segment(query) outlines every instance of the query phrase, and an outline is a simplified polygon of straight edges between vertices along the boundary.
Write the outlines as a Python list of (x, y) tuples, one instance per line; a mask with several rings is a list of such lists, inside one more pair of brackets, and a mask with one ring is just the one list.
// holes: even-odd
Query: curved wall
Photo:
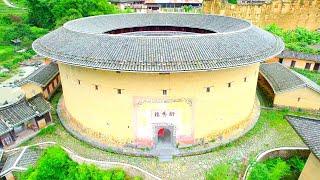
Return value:
[[(192, 144), (201, 138), (211, 138), (220, 132), (247, 119), (251, 112), (254, 104), (259, 64), (255, 64), (242, 67), (203, 72), (177, 73), (166, 74), (150, 73), (115, 72), (72, 66), (60, 63), (59, 66), (64, 96), (64, 101), (66, 109), (73, 118), (83, 126), (93, 131), (104, 135), (117, 144), (122, 145), (128, 143), (140, 144), (148, 146), (154, 145), (159, 127), (167, 127), (172, 131), (175, 142), (181, 144)], [(167, 95), (163, 95), (163, 90), (167, 90)], [(210, 92), (207, 92), (207, 87), (210, 87)], [(121, 89), (121, 94), (118, 94), (118, 89)], [(228, 87), (228, 83), (231, 83), (231, 87)]]

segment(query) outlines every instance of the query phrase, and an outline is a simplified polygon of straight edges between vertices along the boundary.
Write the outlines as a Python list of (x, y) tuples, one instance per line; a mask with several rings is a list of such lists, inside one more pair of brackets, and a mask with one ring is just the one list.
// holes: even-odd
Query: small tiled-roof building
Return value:
[(275, 57), (271, 59), (270, 59), (266, 61), (270, 63), (274, 62), (278, 62), (286, 66), (287, 67), (303, 69), (318, 71), (320, 71), (320, 54), (310, 54), (288, 50), (285, 50)]
[(0, 173), (0, 177), (4, 177), (4, 175), (7, 179), (11, 179), (12, 176), (13, 178), (12, 172), (15, 171), (25, 171), (30, 166), (35, 165), (36, 162), (40, 156), (43, 151), (43, 150), (39, 148), (35, 148), (25, 147), (24, 148), (11, 152), (8, 154), (1, 171)]
[(303, 170), (301, 174), (300, 175), (299, 180), (319, 180), (320, 178), (320, 124), (320, 119), (310, 118), (306, 117), (290, 116), (286, 116), (286, 118), (290, 124), (301, 138), (311, 151), (311, 152)]
[(29, 129), (35, 131), (44, 127), (51, 121), (50, 108), (51, 110), (50, 104), (43, 98), (41, 94), (39, 94), (29, 99), (22, 98), (16, 102), (4, 106), (0, 106), (0, 147), (8, 146), (14, 143), (18, 137), (21, 138), (19, 134), (24, 131)]
[(279, 63), (270, 63), (268, 64), (261, 64), (260, 69), (258, 80), (258, 84), (261, 89), (266, 93), (268, 97), (272, 99), (274, 106), (282, 106), (298, 108), (318, 110), (320, 109), (320, 87), (316, 83), (312, 81), (300, 74), (289, 69), (283, 65)]
[(20, 82), (18, 84), (25, 93), (27, 98), (30, 98), (40, 93), (48, 100), (51, 96), (60, 85), (60, 79), (58, 66), (56, 63), (50, 62), (49, 64), (45, 64), (41, 66), (36, 70)]

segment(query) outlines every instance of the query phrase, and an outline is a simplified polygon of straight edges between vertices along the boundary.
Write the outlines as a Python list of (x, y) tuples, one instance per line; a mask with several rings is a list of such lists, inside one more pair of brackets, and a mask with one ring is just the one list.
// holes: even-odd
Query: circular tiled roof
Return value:
[[(278, 54), (283, 50), (284, 45), (281, 39), (267, 32), (256, 27), (247, 21), (224, 16), (206, 15), (198, 14), (158, 13), (156, 14), (130, 14), (108, 15), (96, 16), (78, 19), (68, 22), (63, 26), (36, 40), (33, 44), (34, 50), (41, 55), (51, 58), (59, 62), (79, 66), (118, 71), (149, 72), (165, 72), (198, 71), (219, 69), (246, 65), (262, 61)], [(134, 28), (138, 29), (142, 27), (178, 27), (181, 29), (188, 28), (195, 32), (160, 31), (148, 32), (145, 31), (113, 34), (107, 33), (114, 31), (123, 29)], [(207, 33), (198, 33), (199, 29)]]

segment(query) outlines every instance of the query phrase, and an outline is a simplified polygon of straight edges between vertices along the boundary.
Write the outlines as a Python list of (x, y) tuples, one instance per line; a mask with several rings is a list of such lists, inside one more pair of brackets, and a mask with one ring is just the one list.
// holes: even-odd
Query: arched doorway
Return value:
[(172, 134), (170, 130), (166, 128), (160, 128), (157, 133), (158, 137), (158, 144), (172, 144)]

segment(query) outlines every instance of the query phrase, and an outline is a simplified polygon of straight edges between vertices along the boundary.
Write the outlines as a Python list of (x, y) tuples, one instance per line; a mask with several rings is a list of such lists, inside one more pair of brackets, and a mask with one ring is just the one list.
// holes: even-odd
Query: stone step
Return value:
[(172, 155), (159, 155), (158, 157), (160, 162), (167, 162), (172, 161), (173, 157)]

